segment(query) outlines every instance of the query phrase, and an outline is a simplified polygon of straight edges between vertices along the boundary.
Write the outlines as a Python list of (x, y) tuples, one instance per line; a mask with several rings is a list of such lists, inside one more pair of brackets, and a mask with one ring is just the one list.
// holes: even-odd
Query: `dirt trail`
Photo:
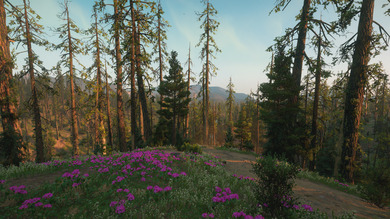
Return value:
[[(297, 179), (295, 181), (296, 185), (294, 188), (294, 192), (301, 202), (307, 204), (311, 205), (314, 209), (318, 209), (322, 212), (326, 212), (330, 218), (332, 215), (332, 210), (335, 215), (341, 215), (345, 212), (355, 212), (355, 215), (360, 218), (390, 218), (390, 209), (380, 209), (366, 202), (360, 198), (334, 189), (324, 185), (311, 182), (307, 180)], [(206, 153), (215, 155), (222, 159), (227, 161), (225, 166), (227, 170), (235, 174), (245, 176), (256, 177), (255, 174), (250, 171), (252, 169), (251, 165), (255, 160), (255, 156), (247, 154), (242, 154), (234, 152), (218, 150), (210, 148), (206, 148), (202, 150)]]

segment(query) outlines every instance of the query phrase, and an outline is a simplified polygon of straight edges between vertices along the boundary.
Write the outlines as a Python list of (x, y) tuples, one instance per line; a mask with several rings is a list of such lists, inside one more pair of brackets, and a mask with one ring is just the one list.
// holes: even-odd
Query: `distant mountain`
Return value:
[[(209, 88), (210, 90), (210, 101), (213, 102), (225, 102), (228, 96), (228, 93), (226, 89), (220, 87), (214, 86), (213, 86)], [(75, 77), (75, 83), (81, 90), (85, 90), (86, 88), (86, 84), (90, 81)], [(195, 98), (198, 96), (201, 86), (199, 85), (191, 85), (190, 88), (191, 94), (191, 98)], [(236, 93), (234, 94), (235, 98), (235, 101), (239, 103), (244, 102), (248, 95), (243, 93)], [(110, 88), (115, 92), (116, 92), (116, 85), (112, 84), (110, 84)], [(52, 83), (56, 82), (54, 77), (49, 77)], [(152, 93), (154, 96), (158, 96), (157, 90)], [(130, 89), (126, 89), (125, 91), (130, 95)]]
[[(210, 90), (210, 101), (215, 102), (225, 102), (228, 96), (228, 91), (225, 89), (220, 87), (214, 86), (209, 88)], [(201, 86), (199, 85), (191, 85), (190, 88), (191, 93), (191, 97), (194, 98), (198, 96)], [(238, 102), (243, 102), (248, 96), (247, 94), (241, 93), (236, 93), (234, 94), (235, 98), (235, 101)]]

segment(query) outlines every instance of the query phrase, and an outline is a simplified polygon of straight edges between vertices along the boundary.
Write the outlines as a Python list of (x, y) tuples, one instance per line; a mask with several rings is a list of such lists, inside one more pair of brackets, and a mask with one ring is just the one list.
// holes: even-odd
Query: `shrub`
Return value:
[(381, 168), (375, 167), (377, 168), (368, 168), (366, 175), (367, 176), (366, 180), (362, 186), (360, 186), (360, 191), (363, 198), (369, 202), (374, 204), (379, 207), (382, 208), (390, 204), (390, 168)]
[(234, 146), (234, 138), (232, 133), (230, 129), (231, 128), (229, 128), (226, 133), (225, 142), (224, 147), (229, 148), (233, 148)]
[(259, 157), (257, 161), (253, 166), (253, 172), (258, 176), (257, 184), (254, 188), (255, 195), (258, 202), (262, 207), (265, 213), (272, 217), (288, 218), (291, 213), (288, 209), (295, 204), (295, 199), (293, 199), (293, 193), (292, 189), (294, 185), (294, 180), (298, 173), (298, 167), (290, 164), (283, 160), (278, 159), (271, 156)]
[(184, 143), (183, 145), (175, 147), (177, 148), (177, 150), (186, 152), (197, 153), (202, 153), (202, 148), (197, 144)]

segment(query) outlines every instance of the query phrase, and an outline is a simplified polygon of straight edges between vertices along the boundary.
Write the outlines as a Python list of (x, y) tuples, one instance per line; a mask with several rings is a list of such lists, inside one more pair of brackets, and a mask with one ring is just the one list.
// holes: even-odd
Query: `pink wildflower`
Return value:
[(46, 208), (52, 208), (52, 205), (51, 204), (47, 204), (42, 207)]
[(45, 199), (51, 198), (53, 195), (52, 193), (47, 193), (43, 195), (42, 198)]

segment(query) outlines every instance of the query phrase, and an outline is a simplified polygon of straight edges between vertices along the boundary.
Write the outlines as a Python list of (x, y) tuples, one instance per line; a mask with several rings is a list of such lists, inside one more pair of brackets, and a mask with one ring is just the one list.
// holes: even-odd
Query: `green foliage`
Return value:
[(197, 153), (201, 154), (202, 153), (202, 149), (200, 145), (196, 144), (184, 143), (184, 144), (180, 146), (176, 146), (177, 150), (187, 152), (193, 153)]
[[(305, 124), (300, 124), (296, 125), (296, 120), (301, 121), (301, 110), (297, 104), (292, 104), (290, 100), (294, 97), (295, 91), (295, 82), (290, 71), (290, 67), (292, 63), (292, 56), (285, 53), (285, 48), (282, 44), (277, 44), (274, 65), (270, 74), (267, 74), (271, 82), (261, 84), (259, 89), (262, 94), (263, 101), (261, 104), (261, 117), (268, 128), (266, 135), (268, 141), (265, 147), (265, 153), (271, 155), (281, 155), (285, 154), (289, 161), (293, 161), (295, 155), (305, 155), (305, 150), (302, 145), (307, 136)], [(294, 117), (298, 114), (298, 118)]]
[(225, 142), (224, 147), (229, 148), (233, 148), (234, 146), (234, 138), (233, 133), (232, 133), (230, 128), (229, 127), (226, 133)]
[(168, 142), (175, 145), (178, 143), (176, 137), (180, 130), (181, 121), (185, 118), (188, 113), (188, 109), (187, 106), (191, 99), (189, 97), (190, 93), (187, 89), (187, 82), (184, 81), (182, 70), (180, 63), (177, 59), (178, 55), (176, 51), (172, 51), (169, 61), (170, 67), (168, 75), (164, 76), (164, 82), (163, 80), (158, 88), (159, 94), (164, 97), (163, 101), (160, 100), (159, 103), (162, 108), (156, 112), (160, 115), (158, 126), (160, 128), (165, 128), (165, 130), (159, 130), (157, 134), (156, 142), (163, 143), (168, 139)]
[(366, 179), (363, 185), (359, 188), (363, 198), (369, 202), (374, 204), (379, 207), (382, 208), (390, 204), (390, 168), (383, 166), (381, 167), (371, 168), (367, 169), (366, 175)]
[(257, 175), (258, 179), (257, 182), (259, 183), (254, 188), (255, 195), (258, 203), (264, 206), (263, 210), (267, 214), (272, 217), (288, 218), (291, 213), (284, 205), (292, 206), (295, 202), (292, 189), (294, 185), (294, 180), (298, 173), (298, 167), (294, 165), (290, 164), (286, 161), (282, 159), (278, 159), (274, 157), (268, 156), (260, 157), (254, 165), (253, 163), (253, 172)]
[(241, 109), (239, 114), (239, 118), (235, 125), (235, 136), (240, 142), (239, 146), (241, 150), (247, 142), (251, 141), (251, 130), (252, 124), (250, 120), (250, 118), (247, 114), (247, 111), (245, 105), (243, 105)]
[(20, 163), (25, 160), (26, 154), (26, 147), (22, 140), (22, 136), (17, 136), (17, 134), (13, 134), (9, 132), (4, 131), (0, 136), (0, 164), (4, 166), (14, 165), (19, 166)]

